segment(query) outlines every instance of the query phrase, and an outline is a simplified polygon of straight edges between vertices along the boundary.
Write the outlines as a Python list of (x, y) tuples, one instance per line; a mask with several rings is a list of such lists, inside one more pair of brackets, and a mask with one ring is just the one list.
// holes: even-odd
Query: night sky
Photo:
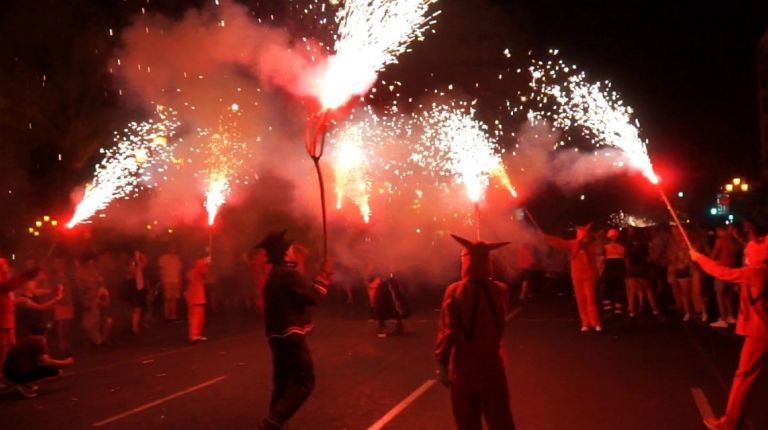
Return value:
[[(381, 78), (395, 78), (414, 88), (452, 84), (468, 88), (481, 77), (464, 71), (479, 64), (492, 74), (501, 63), (500, 51), (509, 47), (520, 67), (526, 65), (528, 50), (544, 54), (548, 48), (559, 48), (563, 60), (581, 65), (593, 79), (609, 79), (636, 110), (646, 137), (650, 138), (650, 153), (662, 174), (668, 171), (675, 185), (690, 191), (702, 204), (711, 199), (720, 183), (735, 174), (756, 177), (759, 166), (755, 64), (757, 42), (768, 26), (768, 1), (671, 1), (547, 0), (525, 1), (501, 0), (441, 0), (444, 12), (435, 28), (437, 32), (401, 58), (401, 64), (390, 67)], [(0, 110), (5, 156), (3, 180), (45, 201), (63, 195), (54, 205), (66, 200), (60, 184), (75, 185), (89, 178), (94, 160), (94, 142), (107, 141), (105, 130), (87, 130), (89, 148), (77, 148), (65, 125), (43, 133), (36, 127), (34, 136), (28, 135), (26, 115), (16, 104), (50, 110), (59, 102), (60, 110), (47, 114), (66, 124), (71, 117), (87, 124), (89, 116), (98, 114), (102, 124), (119, 124), (134, 107), (124, 105), (112, 95), (108, 76), (101, 74), (115, 42), (105, 38), (105, 28), (121, 29), (144, 2), (115, 0), (102, 2), (46, 0), (33, 9), (25, 1), (13, 0), (0, 5), (0, 35), (5, 41), (0, 57), (4, 71), (0, 80)], [(106, 96), (74, 113), (65, 108), (73, 97), (79, 102), (85, 97), (68, 87), (63, 90), (68, 96), (58, 98), (35, 90), (27, 94), (19, 88), (37, 88), (44, 73), (54, 82), (69, 82), (74, 75), (86, 80)], [(206, 4), (202, 1), (184, 2), (150, 1), (149, 11), (161, 10), (178, 15), (186, 6)], [(285, 9), (285, 0), (243, 1), (258, 11)], [(82, 56), (82, 51), (95, 49), (101, 53), (90, 65)], [(54, 158), (63, 151), (65, 160), (76, 160), (61, 169)], [(69, 70), (74, 63), (79, 69), (57, 74), (56, 69)], [(497, 97), (509, 96), (494, 90)], [(98, 68), (101, 72), (81, 69)]]
[(661, 162), (673, 164), (684, 180), (714, 186), (734, 174), (754, 177), (759, 168), (759, 138), (758, 134), (755, 59), (757, 43), (768, 26), (768, 1), (619, 1), (591, 0), (561, 1), (544, 0), (531, 2), (495, 1), (507, 9), (512, 22), (518, 23), (539, 47), (559, 47), (566, 58), (583, 66), (592, 74), (612, 81), (628, 103), (635, 107), (646, 135), (651, 140), (650, 153)]

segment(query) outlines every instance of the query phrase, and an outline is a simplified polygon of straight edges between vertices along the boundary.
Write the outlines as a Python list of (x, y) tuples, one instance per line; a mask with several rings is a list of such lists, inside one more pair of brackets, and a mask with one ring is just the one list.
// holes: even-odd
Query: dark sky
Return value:
[[(502, 65), (500, 51), (510, 47), (519, 66), (526, 66), (528, 49), (543, 55), (547, 48), (559, 48), (563, 59), (580, 65), (594, 79), (610, 79), (627, 103), (635, 107), (645, 134), (650, 140), (650, 152), (660, 172), (673, 171), (676, 182), (698, 191), (702, 199), (710, 199), (721, 182), (735, 174), (754, 177), (759, 169), (755, 60), (757, 42), (768, 26), (768, 0), (745, 0), (689, 1), (627, 0), (440, 0), (444, 12), (436, 25), (437, 32), (400, 59), (402, 64), (390, 66), (382, 77), (393, 77), (417, 88), (429, 88), (466, 79), (466, 85), (478, 79), (473, 74), (495, 76)], [(88, 40), (106, 40), (104, 28), (119, 28), (129, 21), (124, 11), (137, 11), (143, 0), (111, 0), (96, 3), (80, 0), (43, 0), (41, 9), (31, 8), (26, 1), (14, 0), (0, 4), (3, 36), (16, 38), (3, 49), (3, 65), (26, 70), (34, 80), (24, 84), (37, 89), (42, 73), (51, 73), (48, 58), (65, 64), (86, 64), (64, 56), (81, 48), (92, 53)], [(152, 0), (149, 11), (163, 10), (178, 13), (188, 6), (209, 3), (205, 1)], [(287, 0), (241, 0), (258, 12), (268, 8), (284, 9)], [(0, 109), (17, 104), (9, 88), (21, 85), (7, 78), (0, 94)], [(75, 166), (80, 173), (67, 176), (78, 178), (91, 172), (91, 166)], [(74, 11), (63, 17), (53, 5), (65, 5)], [(46, 146), (51, 138), (61, 138), (54, 133), (39, 139)], [(66, 31), (47, 31), (61, 22)], [(24, 132), (27, 122), (13, 119), (17, 123)], [(105, 111), (97, 103), (91, 111)], [(501, 88), (495, 96), (508, 97)]]
[[(758, 131), (756, 56), (758, 41), (768, 27), (768, 1), (547, 0), (441, 0), (443, 12), (436, 27), (437, 32), (415, 48), (411, 56), (404, 56), (400, 65), (390, 67), (393, 76), (417, 86), (433, 86), (466, 81), (465, 85), (475, 82), (485, 73), (487, 83), (493, 80), (501, 67), (527, 66), (529, 49), (537, 59), (546, 57), (548, 48), (559, 48), (561, 60), (578, 65), (594, 80), (610, 80), (626, 102), (634, 108), (642, 126), (643, 135), (650, 140), (649, 151), (656, 167), (671, 188), (687, 190), (692, 199), (689, 203), (694, 212), (708, 210), (720, 185), (735, 175), (755, 179), (759, 176), (760, 145)], [(513, 55), (506, 63), (496, 54), (509, 47)], [(512, 93), (508, 87), (497, 87), (489, 93)], [(416, 70), (423, 70), (423, 79), (417, 78)]]
[(660, 160), (683, 169), (680, 175), (692, 181), (720, 181), (732, 174), (753, 175), (758, 171), (759, 149), (755, 61), (757, 42), (768, 26), (768, 1), (701, 1), (571, 0), (503, 1), (493, 1), (508, 11), (511, 25), (520, 25), (523, 32), (531, 37), (531, 42), (541, 47), (559, 47), (565, 58), (586, 68), (591, 75), (612, 80), (627, 102), (635, 107), (645, 131), (651, 141), (650, 150)]

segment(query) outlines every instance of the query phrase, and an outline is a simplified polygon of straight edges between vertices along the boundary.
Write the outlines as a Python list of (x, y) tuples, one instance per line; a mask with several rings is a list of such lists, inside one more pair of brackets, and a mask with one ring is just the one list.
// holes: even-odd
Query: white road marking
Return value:
[(419, 397), (423, 394), (436, 383), (436, 379), (429, 379), (404, 399), (372, 425), (366, 430), (380, 430), (400, 413), (404, 410)]
[(697, 407), (703, 419), (715, 417), (714, 413), (706, 395), (702, 389), (697, 387), (691, 387), (690, 390)]
[(518, 315), (522, 310), (522, 306), (517, 306), (517, 307), (513, 309), (506, 315), (505, 319), (508, 323), (510, 321)]
[(186, 345), (173, 349), (161, 351), (147, 355), (114, 362), (104, 365), (65, 372), (63, 377), (70, 377), (114, 368), (120, 366), (134, 364), (142, 364), (142, 362), (148, 360), (187, 351), (202, 350), (205, 345), (217, 345), (224, 342), (252, 335), (257, 331), (250, 331), (242, 334), (206, 341), (204, 344), (196, 345)]
[(229, 375), (224, 375), (175, 393), (165, 397), (137, 407), (127, 411), (102, 420), (93, 424), (94, 427), (100, 427), (119, 420), (134, 414), (141, 412), (179, 397), (201, 389), (219, 382), (227, 378)]

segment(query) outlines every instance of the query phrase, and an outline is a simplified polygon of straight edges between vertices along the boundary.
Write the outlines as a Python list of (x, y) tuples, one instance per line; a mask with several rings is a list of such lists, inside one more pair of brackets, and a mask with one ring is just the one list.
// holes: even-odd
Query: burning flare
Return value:
[(335, 188), (337, 196), (337, 209), (341, 209), (343, 197), (348, 197), (357, 205), (365, 222), (369, 223), (371, 211), (369, 203), (372, 185), (370, 176), (371, 172), (370, 160), (372, 155), (366, 145), (366, 131), (369, 125), (365, 122), (361, 122), (335, 133), (332, 139), (333, 148), (330, 159), (335, 177)]
[(434, 23), (439, 11), (429, 13), (430, 6), (438, 0), (346, 0), (336, 15), (338, 30), (335, 36), (334, 52), (318, 71), (320, 76), (313, 76), (315, 92), (324, 109), (334, 109), (341, 106), (354, 96), (365, 94), (374, 83), (378, 73), (387, 65), (396, 62), (398, 56), (406, 50), (409, 43), (415, 39), (422, 40), (425, 31)]
[[(210, 135), (208, 147), (208, 157), (206, 161), (205, 176), (205, 207), (207, 212), (209, 225), (213, 225), (218, 212), (229, 196), (231, 189), (231, 183), (240, 170), (246, 155), (247, 146), (242, 137), (238, 124), (238, 120), (242, 114), (238, 104), (232, 104), (219, 119), (219, 132)], [(199, 135), (204, 136), (210, 134), (209, 130), (199, 130)]]
[(174, 110), (158, 105), (156, 109), (157, 119), (152, 119), (139, 123), (130, 123), (124, 131), (124, 135), (116, 133), (114, 140), (116, 144), (113, 148), (102, 151), (105, 155), (103, 160), (96, 167), (93, 181), (86, 186), (85, 192), (72, 218), (66, 225), (69, 229), (89, 219), (99, 211), (104, 209), (115, 199), (129, 197), (143, 187), (153, 187), (153, 174), (164, 172), (172, 158), (172, 149), (168, 143), (168, 138), (174, 135), (179, 124)]
[[(549, 62), (536, 61), (529, 69), (532, 76), (531, 86), (541, 102), (546, 103), (551, 96), (556, 102), (554, 111), (545, 115), (553, 118), (555, 126), (565, 129), (575, 126), (583, 127), (586, 136), (591, 138), (595, 146), (606, 145), (619, 149), (624, 155), (631, 166), (637, 169), (654, 184), (659, 184), (659, 178), (655, 173), (647, 151), (647, 139), (641, 138), (639, 122), (633, 116), (634, 112), (632, 108), (625, 105), (619, 94), (611, 89), (611, 83), (607, 81), (594, 83), (589, 82), (584, 72), (576, 72), (576, 66), (568, 66), (561, 62)], [(533, 116), (544, 115), (538, 112), (531, 112)]]
[(481, 200), (489, 184), (489, 177), (496, 177), (514, 198), (517, 194), (505, 170), (501, 156), (502, 151), (497, 144), (495, 137), (490, 134), (487, 126), (474, 117), (476, 111), (467, 105), (454, 106), (434, 105), (432, 110), (422, 114), (423, 130), (422, 141), (410, 158), (419, 165), (433, 171), (439, 176), (451, 177), (456, 184), (463, 184), (470, 200), (475, 203)]

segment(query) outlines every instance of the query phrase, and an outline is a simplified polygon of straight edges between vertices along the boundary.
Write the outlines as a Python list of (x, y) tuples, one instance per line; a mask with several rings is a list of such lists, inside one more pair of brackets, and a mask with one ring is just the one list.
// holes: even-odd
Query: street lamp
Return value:
[(729, 183), (730, 184), (726, 184), (725, 187), (726, 192), (732, 192), (734, 188), (733, 184)]
[(740, 188), (742, 192), (748, 192), (749, 190), (749, 185), (746, 183), (742, 183)]
[(733, 185), (738, 186), (740, 185), (742, 181), (741, 178), (737, 177), (735, 179), (734, 177), (732, 181)]

